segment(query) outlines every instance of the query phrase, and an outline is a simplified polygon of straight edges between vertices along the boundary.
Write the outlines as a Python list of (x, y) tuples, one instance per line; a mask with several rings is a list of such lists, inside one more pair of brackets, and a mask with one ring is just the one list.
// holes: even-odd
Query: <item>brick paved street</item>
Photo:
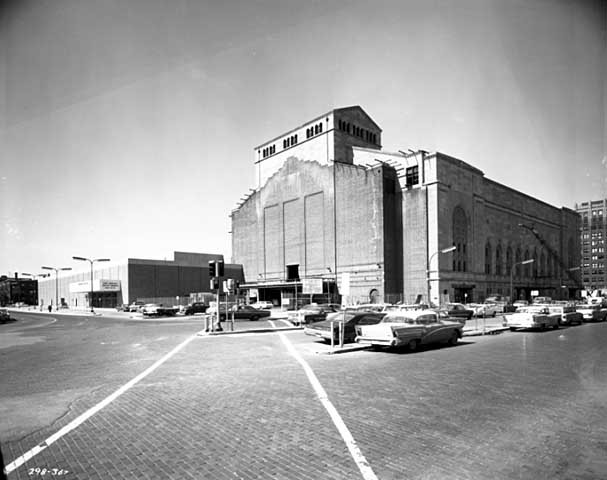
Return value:
[[(607, 477), (607, 355), (603, 346), (607, 338), (607, 324), (587, 324), (549, 332), (509, 332), (496, 336), (468, 337), (455, 348), (429, 348), (413, 354), (364, 350), (337, 355), (322, 355), (331, 349), (296, 330), (282, 333), (312, 368), (378, 478), (563, 479), (594, 479)], [(277, 333), (198, 337), (121, 396), (9, 475), (9, 479), (33, 478), (31, 468), (64, 469), (70, 472), (65, 478), (344, 479), (363, 478), (333, 422), (317, 398), (302, 368), (288, 352)], [(196, 331), (199, 323), (102, 323), (99, 319), (83, 324), (65, 322), (27, 331), (22, 337), (37, 341), (29, 345), (0, 348), (1, 406), (11, 405), (13, 414), (26, 419), (30, 406), (43, 409), (45, 395), (54, 406), (54, 418), (41, 414), (26, 430), (1, 424), (0, 437), (7, 464), (54, 433), (141, 372)], [(41, 367), (25, 364), (18, 375), (10, 371), (26, 361), (28, 349)], [(86, 349), (94, 356), (86, 363)]]

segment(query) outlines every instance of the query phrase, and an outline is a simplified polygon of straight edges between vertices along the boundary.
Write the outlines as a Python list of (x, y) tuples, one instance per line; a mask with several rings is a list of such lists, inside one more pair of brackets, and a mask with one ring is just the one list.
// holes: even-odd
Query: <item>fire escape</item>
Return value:
[(532, 233), (538, 241), (556, 260), (562, 273), (563, 271), (576, 288), (583, 289), (582, 283), (573, 275), (572, 271), (578, 269), (578, 267), (570, 268), (566, 266), (558, 252), (554, 249), (548, 244), (537, 230), (533, 224), (530, 226), (525, 224), (519, 223), (518, 226), (524, 228)]

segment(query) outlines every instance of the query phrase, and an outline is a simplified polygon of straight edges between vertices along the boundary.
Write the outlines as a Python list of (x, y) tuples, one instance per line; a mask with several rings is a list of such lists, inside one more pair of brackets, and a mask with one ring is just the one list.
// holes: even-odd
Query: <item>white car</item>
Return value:
[(528, 306), (519, 308), (516, 312), (511, 314), (506, 317), (506, 325), (513, 331), (519, 329), (531, 329), (535, 328), (543, 330), (550, 327), (554, 329), (559, 329), (559, 320), (558, 315), (551, 315), (548, 308), (543, 306)]
[(495, 317), (498, 311), (498, 306), (494, 303), (485, 303), (481, 304), (471, 304), (467, 305), (474, 311), (474, 316), (481, 317)]
[(588, 322), (594, 322), (605, 321), (607, 318), (607, 309), (603, 309), (599, 304), (581, 304), (576, 306), (576, 310), (583, 315), (583, 321)]
[(547, 306), (547, 307), (551, 315), (556, 315), (560, 325), (567, 325), (578, 324), (578, 325), (583, 323), (583, 314), (577, 311), (575, 305), (565, 305), (553, 304)]
[(444, 319), (434, 310), (414, 310), (390, 312), (376, 325), (356, 325), (356, 335), (355, 341), (360, 344), (376, 347), (406, 347), (410, 350), (416, 350), (418, 346), (433, 343), (446, 343), (454, 346), (462, 336), (463, 326), (461, 322)]
[(258, 301), (254, 303), (250, 306), (256, 309), (272, 309), (274, 304), (270, 301)]
[(144, 316), (148, 316), (157, 315), (160, 304), (152, 303), (147, 303), (149, 304), (144, 304), (141, 308), (141, 312)]

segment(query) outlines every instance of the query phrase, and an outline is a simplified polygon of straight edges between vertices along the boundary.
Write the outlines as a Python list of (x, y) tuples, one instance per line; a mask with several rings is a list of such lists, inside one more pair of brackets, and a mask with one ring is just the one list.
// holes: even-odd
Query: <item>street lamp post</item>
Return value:
[(55, 305), (57, 311), (58, 309), (58, 272), (61, 271), (65, 271), (72, 270), (72, 268), (70, 267), (55, 268), (55, 267), (42, 266), (41, 268), (47, 270), (54, 270), (56, 275), (56, 303)]
[(91, 313), (94, 313), (93, 298), (94, 289), (93, 288), (93, 264), (96, 262), (107, 262), (111, 260), (107, 258), (96, 259), (92, 259), (84, 257), (73, 256), (73, 260), (88, 261), (90, 264), (90, 297), (89, 301), (91, 310)]
[[(427, 273), (427, 293), (428, 303), (431, 307), (431, 301), (430, 297), (431, 291), (431, 287), (430, 283), (432, 279), (430, 278), (431, 270), (431, 263), (435, 256), (442, 254), (451, 252), (455, 251), (457, 247), (455, 245), (442, 249), (435, 252), (429, 257), (428, 263), (427, 268), (428, 266)], [(437, 276), (435, 280), (439, 280), (439, 270), (437, 267)], [(440, 305), (440, 292), (439, 294), (439, 307)]]
[(534, 262), (534, 259), (528, 259), (520, 262), (517, 262), (513, 263), (511, 268), (510, 275), (510, 302), (512, 305), (513, 301), (513, 274), (516, 266), (519, 265), (524, 265), (529, 264)]

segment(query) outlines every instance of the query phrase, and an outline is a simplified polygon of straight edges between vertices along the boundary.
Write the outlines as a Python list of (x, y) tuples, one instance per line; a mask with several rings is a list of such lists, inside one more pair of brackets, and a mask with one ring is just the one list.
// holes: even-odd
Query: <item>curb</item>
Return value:
[(250, 329), (231, 331), (227, 330), (211, 332), (201, 331), (196, 334), (198, 336), (216, 336), (235, 335), (253, 333), (265, 333), (286, 331), (290, 331), (301, 330), (301, 327), (280, 327), (274, 328), (269, 327), (265, 328)]
[(352, 346), (340, 348), (334, 348), (333, 350), (329, 350), (325, 352), (315, 352), (318, 354), (325, 355), (329, 355), (345, 353), (357, 351), (367, 350), (371, 348), (371, 345), (355, 345), (357, 346)]

